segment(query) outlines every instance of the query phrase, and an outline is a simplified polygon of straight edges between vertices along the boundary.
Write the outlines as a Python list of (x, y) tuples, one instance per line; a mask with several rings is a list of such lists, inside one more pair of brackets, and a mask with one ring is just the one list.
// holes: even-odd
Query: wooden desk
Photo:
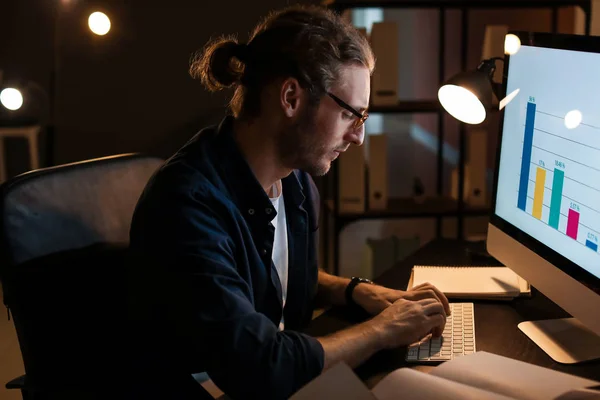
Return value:
[[(542, 366), (579, 376), (600, 381), (600, 361), (571, 365), (563, 365), (554, 361), (518, 329), (517, 324), (523, 321), (566, 317), (570, 316), (541, 293), (532, 288), (532, 297), (515, 299), (509, 302), (475, 301), (475, 326), (477, 349)], [(377, 283), (391, 288), (405, 289), (407, 285), (413, 265), (418, 264), (448, 264), (479, 265), (483, 263), (471, 259), (464, 243), (456, 240), (436, 240), (428, 244), (378, 278)], [(404, 361), (406, 347), (379, 352), (355, 370), (358, 375), (370, 389), (385, 376), (397, 368), (408, 366), (421, 370), (427, 371), (435, 367), (409, 364)], [(312, 335), (319, 336), (334, 332), (364, 320), (365, 315), (353, 315), (347, 308), (336, 308), (326, 312), (312, 322), (306, 332)]]

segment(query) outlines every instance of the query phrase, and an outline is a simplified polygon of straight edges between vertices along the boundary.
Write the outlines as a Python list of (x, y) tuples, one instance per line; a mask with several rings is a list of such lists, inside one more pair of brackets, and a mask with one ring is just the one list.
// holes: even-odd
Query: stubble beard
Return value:
[(287, 129), (281, 136), (279, 143), (279, 149), (284, 165), (291, 169), (299, 169), (313, 176), (323, 176), (329, 171), (332, 161), (327, 159), (328, 150), (324, 145), (319, 143), (318, 132), (315, 115), (317, 110), (309, 107), (305, 111), (301, 118)]

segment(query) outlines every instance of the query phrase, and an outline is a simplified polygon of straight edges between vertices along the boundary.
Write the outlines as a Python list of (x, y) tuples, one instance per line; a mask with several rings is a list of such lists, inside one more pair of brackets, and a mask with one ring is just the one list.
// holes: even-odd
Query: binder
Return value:
[(466, 199), (467, 203), (477, 206), (485, 206), (487, 203), (487, 134), (485, 130), (481, 129), (473, 129), (468, 132), (468, 144), (469, 148), (468, 159), (469, 193)]
[(368, 180), (368, 193), (369, 199), (368, 204), (368, 208), (374, 210), (382, 210), (387, 208), (388, 202), (388, 178), (387, 169), (388, 171), (387, 148), (388, 139), (385, 134), (369, 135)]
[(398, 86), (399, 88), (399, 34), (397, 22), (386, 21), (384, 22), (373, 23), (371, 31), (371, 46), (377, 61), (377, 65), (372, 75), (371, 96), (372, 105), (380, 106), (391, 105), (396, 105), (399, 101)]
[[(459, 171), (458, 166), (452, 170), (451, 175), (451, 199), (458, 200), (459, 175)], [(469, 197), (470, 189), (470, 185), (469, 166), (467, 162), (464, 167), (463, 193), (463, 201), (467, 202)]]
[(359, 146), (352, 145), (338, 157), (339, 167), (338, 209), (340, 213), (365, 213), (366, 203), (365, 195), (366, 189), (365, 167), (366, 169), (364, 149), (363, 146)]

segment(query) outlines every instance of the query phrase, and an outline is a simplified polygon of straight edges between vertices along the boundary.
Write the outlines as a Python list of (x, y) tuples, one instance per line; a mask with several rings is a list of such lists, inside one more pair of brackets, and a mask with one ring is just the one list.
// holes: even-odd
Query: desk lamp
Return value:
[(501, 85), (493, 82), (492, 78), (496, 69), (496, 61), (504, 59), (499, 57), (495, 57), (482, 61), (475, 71), (470, 71), (462, 72), (450, 78), (438, 91), (438, 97), (441, 104), (447, 112), (455, 118), (462, 122), (470, 124), (480, 124), (485, 120), (487, 111), (492, 109), (493, 105), (493, 97), (500, 99)]
[[(502, 85), (493, 81), (493, 77), (496, 70), (496, 61), (500, 60), (504, 61), (504, 57), (492, 57), (481, 62), (475, 71), (461, 72), (447, 80), (438, 91), (438, 98), (441, 104), (447, 112), (459, 121), (470, 124), (480, 124), (485, 120), (487, 112), (495, 107), (493, 100), (494, 95), (499, 102), (499, 109), (503, 108), (514, 96), (503, 99)], [(504, 53), (511, 55), (519, 51), (521, 43), (518, 37), (512, 33), (505, 36)]]

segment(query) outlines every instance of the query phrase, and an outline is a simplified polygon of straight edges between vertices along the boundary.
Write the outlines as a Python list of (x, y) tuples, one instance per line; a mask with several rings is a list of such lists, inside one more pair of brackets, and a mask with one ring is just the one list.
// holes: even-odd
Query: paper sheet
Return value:
[(507, 397), (437, 377), (408, 368), (402, 368), (393, 372), (380, 381), (373, 389), (373, 393), (378, 400), (421, 400), (425, 399), (448, 400), (515, 400)]
[(594, 381), (567, 374), (494, 354), (481, 351), (466, 357), (462, 357), (440, 365), (433, 370), (430, 374), (496, 392), (507, 396), (525, 400), (543, 400), (556, 398), (571, 390), (593, 386), (600, 384)]

